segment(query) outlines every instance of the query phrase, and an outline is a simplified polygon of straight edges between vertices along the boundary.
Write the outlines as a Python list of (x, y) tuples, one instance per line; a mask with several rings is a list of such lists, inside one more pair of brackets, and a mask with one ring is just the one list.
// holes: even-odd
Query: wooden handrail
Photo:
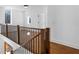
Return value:
[(19, 27), (31, 29), (41, 30), (43, 28), (38, 28), (26, 27), (21, 26)]

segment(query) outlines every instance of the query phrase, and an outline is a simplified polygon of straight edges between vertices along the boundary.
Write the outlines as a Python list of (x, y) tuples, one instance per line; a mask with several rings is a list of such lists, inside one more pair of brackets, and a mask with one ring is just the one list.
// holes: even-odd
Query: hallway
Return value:
[[(40, 53), (48, 51), (53, 54), (54, 53), (65, 54), (69, 53), (67, 54), (73, 53), (71, 54), (79, 53), (79, 6), (77, 5), (25, 5), (27, 6), (21, 5), (14, 5), (16, 6), (10, 5), (3, 5), (5, 6), (0, 6), (0, 24), (4, 25), (2, 26), (0, 26), (0, 33), (9, 38), (13, 41), (21, 45), (22, 44), (24, 43), (25, 46), (22, 47), (26, 47), (29, 50), (35, 53)], [(47, 34), (46, 30), (48, 27), (49, 31)], [(23, 42), (27, 42), (26, 41), (30, 43), (28, 45)], [(33, 43), (31, 39), (33, 39), (34, 42)], [(44, 40), (47, 39), (47, 42)], [(30, 46), (30, 47), (27, 46), (31, 45)], [(34, 49), (31, 48), (34, 47)], [(50, 51), (49, 49), (50, 47)], [(48, 43), (49, 42), (51, 43)], [(41, 48), (38, 48), (39, 47)]]

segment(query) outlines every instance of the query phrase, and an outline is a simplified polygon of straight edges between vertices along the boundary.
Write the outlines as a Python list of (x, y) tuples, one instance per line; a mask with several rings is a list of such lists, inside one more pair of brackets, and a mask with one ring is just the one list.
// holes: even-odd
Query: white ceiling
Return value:
[(1, 8), (9, 8), (21, 10), (24, 10), (24, 5), (0, 5)]
[(25, 6), (23, 5), (0, 5), (0, 7), (14, 7), (23, 8)]
[[(16, 9), (23, 10), (23, 11), (27, 9), (28, 8), (24, 8), (24, 5), (0, 5), (0, 7), (5, 8), (10, 7), (8, 8)], [(31, 7), (35, 8), (39, 8), (38, 9), (40, 8), (47, 7), (47, 5), (31, 5), (29, 6), (27, 7), (29, 8), (33, 8)]]

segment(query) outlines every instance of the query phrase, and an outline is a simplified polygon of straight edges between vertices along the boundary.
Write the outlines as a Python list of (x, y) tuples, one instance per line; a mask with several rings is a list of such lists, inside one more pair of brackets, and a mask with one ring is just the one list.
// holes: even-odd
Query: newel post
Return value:
[(45, 41), (44, 34), (44, 29), (41, 29), (41, 41), (40, 39), (41, 43), (41, 53), (45, 53), (45, 46), (44, 39)]
[(19, 45), (20, 43), (20, 27), (21, 26), (17, 25), (17, 31), (18, 41), (17, 39)]
[(49, 42), (50, 44), (50, 29), (48, 28), (46, 28), (45, 33), (45, 43), (46, 53), (49, 53), (50, 46)]

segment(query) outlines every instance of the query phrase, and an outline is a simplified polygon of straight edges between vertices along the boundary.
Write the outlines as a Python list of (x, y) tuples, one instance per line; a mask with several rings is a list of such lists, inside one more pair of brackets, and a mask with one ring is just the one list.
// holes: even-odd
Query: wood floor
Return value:
[(52, 54), (79, 54), (79, 50), (77, 49), (76, 49), (66, 46), (56, 43), (50, 42), (50, 46), (49, 53)]

